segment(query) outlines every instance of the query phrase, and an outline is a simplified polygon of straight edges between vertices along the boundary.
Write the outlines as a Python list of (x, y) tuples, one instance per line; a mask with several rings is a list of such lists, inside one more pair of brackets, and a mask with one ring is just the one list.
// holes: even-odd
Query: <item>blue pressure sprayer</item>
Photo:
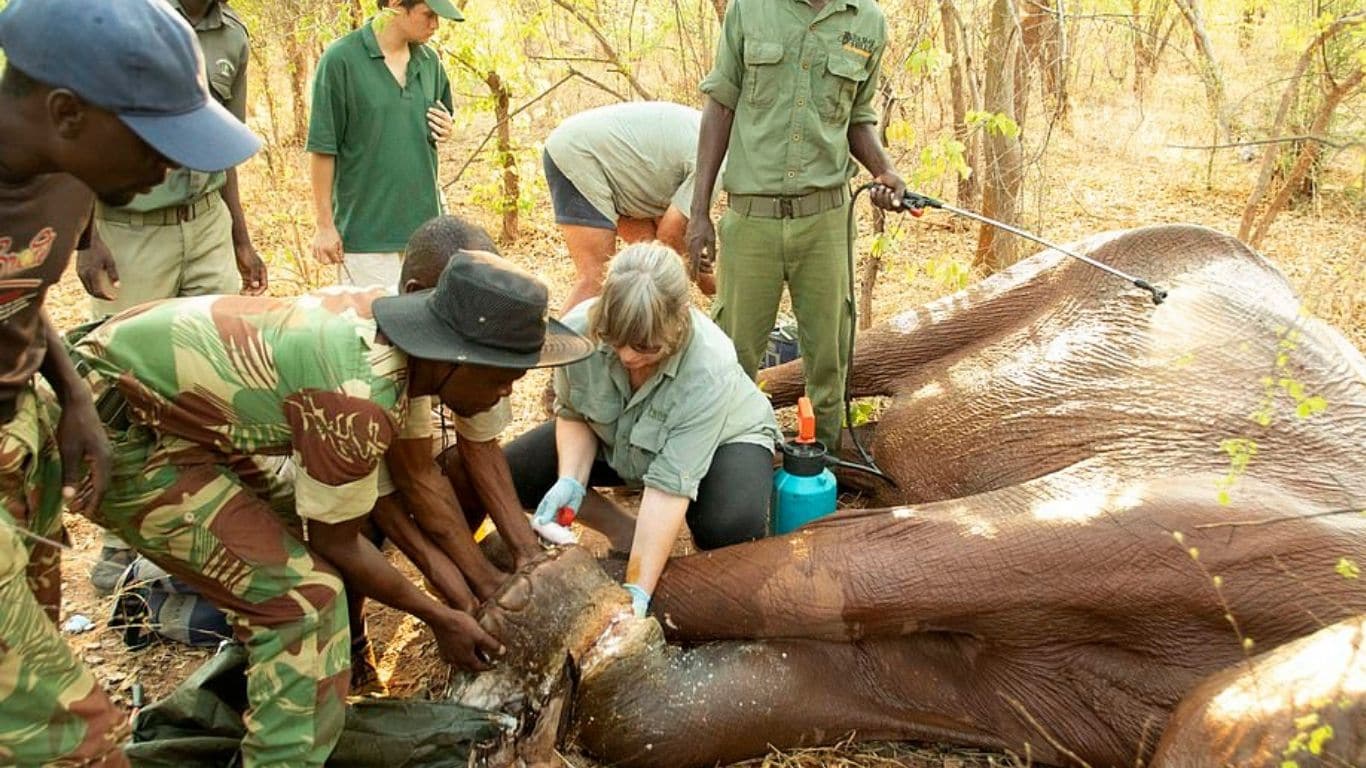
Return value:
[(809, 398), (800, 397), (797, 408), (799, 428), (797, 437), (782, 443), (783, 465), (774, 474), (772, 500), (772, 526), (774, 534), (785, 534), (811, 521), (832, 513), (836, 510), (836, 479), (828, 467), (830, 463), (825, 446), (815, 439), (815, 414)]

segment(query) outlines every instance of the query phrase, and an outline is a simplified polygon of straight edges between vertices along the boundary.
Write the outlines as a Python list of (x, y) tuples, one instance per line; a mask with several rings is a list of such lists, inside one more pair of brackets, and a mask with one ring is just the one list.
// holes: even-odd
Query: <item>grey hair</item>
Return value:
[(678, 254), (668, 246), (657, 241), (628, 245), (612, 259), (600, 299), (589, 309), (589, 337), (616, 347), (660, 348), (666, 356), (678, 351), (684, 344), (691, 330), (689, 281)]

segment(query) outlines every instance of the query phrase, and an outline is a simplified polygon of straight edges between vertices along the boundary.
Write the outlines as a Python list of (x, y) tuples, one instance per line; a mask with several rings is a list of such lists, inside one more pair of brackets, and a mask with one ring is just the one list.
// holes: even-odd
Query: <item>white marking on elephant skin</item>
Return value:
[(911, 519), (914, 515), (914, 508), (910, 506), (902, 506), (890, 510), (890, 514), (896, 519)]
[(925, 398), (938, 397), (944, 394), (945, 391), (943, 385), (937, 381), (931, 381), (922, 386), (909, 396), (910, 401)]
[(1126, 511), (1139, 505), (1143, 499), (1142, 487), (1134, 484), (1119, 485), (1118, 479), (1110, 475), (1083, 472), (1075, 474), (1058, 475), (1051, 479), (1048, 497), (1037, 500), (1031, 507), (1030, 512), (1036, 520), (1069, 523), (1086, 523), (1103, 513), (1114, 513)]

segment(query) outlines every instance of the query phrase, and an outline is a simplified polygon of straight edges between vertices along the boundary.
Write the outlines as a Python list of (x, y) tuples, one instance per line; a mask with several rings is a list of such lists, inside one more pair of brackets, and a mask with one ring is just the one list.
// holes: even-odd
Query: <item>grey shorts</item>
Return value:
[(548, 183), (556, 223), (562, 225), (573, 225), (612, 230), (616, 229), (616, 222), (608, 219), (594, 206), (558, 167), (547, 152), (543, 150), (542, 156), (545, 176)]

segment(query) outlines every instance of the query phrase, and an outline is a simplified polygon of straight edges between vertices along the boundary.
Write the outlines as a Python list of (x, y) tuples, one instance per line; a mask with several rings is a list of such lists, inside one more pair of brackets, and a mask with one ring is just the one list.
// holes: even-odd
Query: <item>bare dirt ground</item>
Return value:
[[(1208, 153), (1172, 148), (1170, 144), (1205, 144), (1210, 131), (1194, 76), (1175, 75), (1165, 78), (1142, 112), (1123, 88), (1092, 71), (1089, 86), (1098, 95), (1075, 109), (1071, 131), (1053, 130), (1045, 153), (1028, 174), (1024, 226), (1060, 243), (1105, 230), (1168, 222), (1193, 222), (1234, 233), (1257, 168), (1224, 151), (1207, 167)], [(1360, 348), (1366, 343), (1366, 221), (1360, 204), (1362, 158), (1358, 155), (1327, 169), (1319, 199), (1282, 214), (1261, 249), (1299, 288), (1309, 310), (1331, 321)], [(150, 699), (168, 692), (202, 662), (208, 652), (166, 644), (128, 653), (113, 633), (102, 626), (110, 605), (91, 590), (85, 573), (99, 549), (99, 530), (83, 520), (70, 518), (73, 547), (65, 556), (63, 619), (78, 612), (96, 620), (97, 629), (69, 639), (121, 704), (129, 704), (132, 684), (141, 681)], [(257, 247), (271, 266), (271, 293), (284, 296), (331, 280), (306, 253), (312, 233), (304, 153), (296, 148), (273, 148), (269, 166), (263, 154), (242, 168), (243, 194)], [(885, 259), (873, 306), (877, 320), (951, 291), (953, 286), (927, 275), (923, 265), (936, 260), (970, 261), (976, 232), (931, 212), (924, 219), (892, 218), (889, 227), (902, 233), (897, 247)], [(371, 632), (394, 695), (423, 696), (439, 688), (444, 676), (429, 633), (414, 620), (383, 608), (371, 607)], [(1014, 758), (966, 750), (906, 745), (849, 745), (842, 748), (771, 755), (745, 765), (940, 766), (1011, 765)], [(552, 288), (552, 306), (566, 293), (573, 272), (553, 225), (547, 200), (539, 197), (522, 216), (521, 238), (501, 245), (505, 255), (541, 276)], [(48, 308), (60, 328), (84, 321), (88, 305), (72, 269), (50, 295)], [(547, 374), (532, 371), (514, 394), (516, 421), (506, 436), (517, 435), (543, 418), (539, 400)], [(473, 180), (466, 177), (445, 192), (451, 211), (477, 220), (496, 233), (499, 215), (467, 204)], [(472, 126), (461, 141), (446, 147), (445, 172), (460, 166), (492, 123), (488, 118)], [(536, 171), (540, 147), (525, 147), (524, 183), (545, 189)], [(586, 106), (566, 96), (541, 117), (547, 131), (558, 117)], [(867, 210), (862, 210), (859, 253), (867, 253), (871, 238)], [(593, 765), (586, 757), (566, 755), (568, 765)], [(1080, 72), (1079, 90), (1088, 87), (1086, 70)]]

